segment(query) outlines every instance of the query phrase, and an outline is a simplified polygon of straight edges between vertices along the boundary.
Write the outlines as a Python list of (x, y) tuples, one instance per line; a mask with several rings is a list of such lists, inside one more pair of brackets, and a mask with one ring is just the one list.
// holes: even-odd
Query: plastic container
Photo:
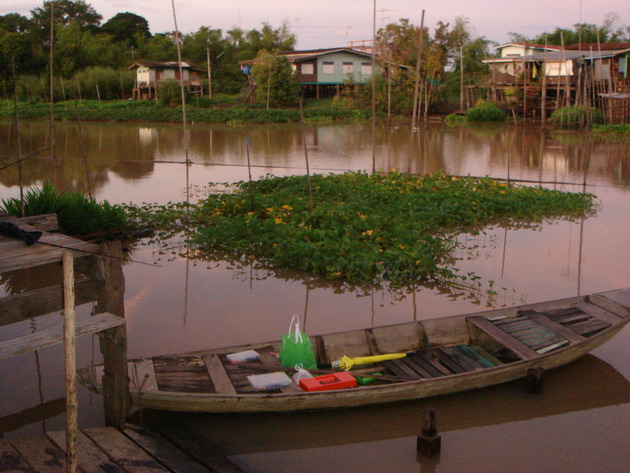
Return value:
[(308, 392), (319, 391), (335, 390), (356, 387), (357, 382), (353, 375), (346, 372), (339, 372), (300, 380), (299, 387)]
[(280, 389), (292, 385), (292, 380), (283, 372), (274, 372), (257, 375), (251, 375), (246, 378), (255, 390), (259, 391)]
[(230, 363), (237, 363), (254, 361), (260, 359), (259, 355), (256, 351), (252, 350), (245, 351), (229, 354), (226, 357)]

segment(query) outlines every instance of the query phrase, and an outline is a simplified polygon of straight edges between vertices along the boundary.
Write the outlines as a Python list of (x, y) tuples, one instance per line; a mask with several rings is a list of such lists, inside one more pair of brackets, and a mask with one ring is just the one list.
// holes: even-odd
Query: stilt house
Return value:
[[(133, 94), (133, 99), (149, 99), (156, 96), (158, 92), (160, 82), (169, 79), (180, 80), (180, 70), (178, 61), (164, 62), (141, 61), (134, 63), (128, 70), (136, 69), (136, 80), (134, 85)], [(203, 95), (203, 87), (202, 82), (204, 71), (191, 63), (182, 62), (181, 66), (183, 78), (183, 83), (188, 92), (193, 95)]]

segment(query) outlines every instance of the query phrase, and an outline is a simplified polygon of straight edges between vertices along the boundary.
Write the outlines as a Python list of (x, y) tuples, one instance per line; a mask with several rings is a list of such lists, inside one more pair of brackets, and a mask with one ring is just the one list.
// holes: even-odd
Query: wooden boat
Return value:
[[(267, 391), (255, 391), (246, 377), (251, 375), (284, 370), (275, 354), (279, 351), (280, 341), (129, 361), (130, 392), (135, 405), (145, 408), (191, 412), (255, 412), (347, 407), (423, 398), (481, 388), (525, 377), (534, 369), (549, 370), (571, 362), (609, 340), (630, 321), (630, 288), (609, 292), (483, 312), (359, 330), (312, 336), (311, 340), (318, 363), (324, 365), (345, 356), (354, 357), (403, 352), (407, 357), (381, 362), (376, 366), (357, 366), (348, 373), (364, 376), (369, 373), (383, 373), (373, 384), (327, 391), (303, 392), (296, 383), (286, 388)], [(101, 389), (102, 366), (91, 366), (78, 371), (83, 384), (96, 391)], [(247, 363), (229, 363), (227, 354), (255, 349), (260, 359)], [(314, 375), (329, 370), (312, 370)]]

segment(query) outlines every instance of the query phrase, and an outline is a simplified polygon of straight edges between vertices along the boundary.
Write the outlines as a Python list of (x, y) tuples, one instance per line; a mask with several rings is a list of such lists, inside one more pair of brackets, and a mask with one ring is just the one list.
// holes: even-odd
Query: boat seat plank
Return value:
[[(98, 473), (126, 473), (117, 465), (80, 430), (77, 433), (77, 461), (82, 471)], [(66, 431), (55, 431), (45, 433), (59, 449), (64, 452), (66, 451)]]
[(172, 473), (210, 473), (210, 470), (198, 463), (168, 440), (167, 440), (159, 433), (136, 426), (129, 426), (122, 431), (126, 436), (149, 453), (153, 457), (168, 468)]
[(414, 322), (404, 324), (380, 327), (373, 328), (372, 332), (379, 352), (383, 354), (394, 353), (404, 353), (417, 351), (423, 348), (424, 330), (420, 324)]
[(620, 319), (618, 316), (611, 313), (602, 308), (587, 302), (583, 302), (575, 305), (576, 309), (578, 309), (583, 312), (595, 318), (606, 322), (611, 325), (619, 323)]
[(345, 332), (322, 335), (322, 338), (327, 358), (326, 362), (331, 362), (339, 359), (344, 355), (351, 357), (367, 356), (372, 354), (368, 343), (368, 339), (365, 330), (357, 330)]
[(530, 359), (540, 356), (537, 352), (510, 335), (490, 321), (482, 316), (471, 316), (466, 319), (470, 329), (473, 327), (479, 330), (501, 345), (510, 350), (517, 356), (522, 359)]
[(0, 465), (2, 473), (35, 473), (34, 470), (29, 467), (20, 455), (6, 439), (0, 439)]
[(236, 394), (236, 391), (220, 359), (217, 355), (210, 355), (202, 357), (202, 358), (209, 374), (217, 394), (232, 395)]
[(177, 356), (175, 357), (157, 357), (153, 359), (158, 386), (160, 391), (179, 392), (186, 392), (209, 393), (216, 392), (205, 365), (201, 357), (195, 356)]
[(128, 473), (163, 473), (169, 471), (153, 458), (140, 447), (118, 430), (107, 427), (97, 427), (93, 428), (84, 429), (85, 434), (111, 458), (115, 458), (118, 464)]
[(630, 288), (625, 288), (617, 290), (599, 294), (599, 296), (608, 300), (629, 311), (630, 311)]
[(625, 300), (625, 298), (619, 295), (625, 293), (617, 293), (615, 294), (607, 293), (600, 295), (591, 295), (587, 297), (587, 302), (588, 302), (602, 308), (607, 311), (624, 318), (630, 317), (630, 308), (619, 304), (616, 300)]
[(39, 472), (54, 473), (66, 473), (65, 454), (59, 450), (47, 439), (43, 437), (22, 437), (20, 438), (14, 438), (9, 441), (12, 445), (35, 471)]
[(130, 385), (130, 390), (138, 392), (154, 392), (159, 390), (158, 388), (153, 361), (150, 359), (144, 359), (131, 362), (128, 363), (128, 373)]
[(609, 327), (611, 325), (606, 322), (595, 320), (587, 321), (581, 322), (570, 327), (573, 331), (585, 337), (591, 336)]
[(534, 311), (527, 311), (527, 315), (533, 320), (550, 329), (559, 335), (567, 340), (572, 344), (578, 343), (584, 341), (584, 337), (567, 328), (562, 325), (555, 322), (548, 317), (542, 313)]

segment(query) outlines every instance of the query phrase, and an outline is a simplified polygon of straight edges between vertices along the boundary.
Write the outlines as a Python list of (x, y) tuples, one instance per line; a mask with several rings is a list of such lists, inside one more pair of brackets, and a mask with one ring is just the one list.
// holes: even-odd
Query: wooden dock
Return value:
[[(243, 473), (243, 470), (225, 458), (215, 447), (192, 442), (187, 439), (170, 439), (158, 432), (146, 430), (138, 426), (128, 425), (122, 431), (112, 427), (102, 427), (83, 429), (78, 434), (78, 469), (84, 473)], [(65, 450), (66, 440), (64, 431), (55, 431), (40, 437), (28, 437), (9, 439), (0, 439), (0, 473), (66, 473)]]

